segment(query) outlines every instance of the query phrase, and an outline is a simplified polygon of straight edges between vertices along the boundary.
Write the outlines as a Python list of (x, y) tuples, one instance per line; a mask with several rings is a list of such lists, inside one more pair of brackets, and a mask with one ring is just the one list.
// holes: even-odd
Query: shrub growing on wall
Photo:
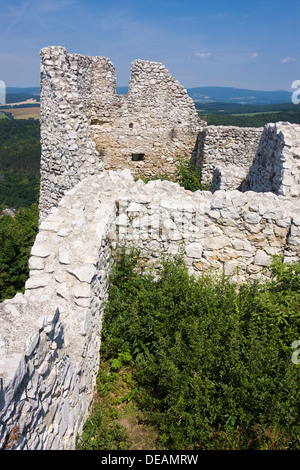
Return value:
[(194, 192), (198, 190), (207, 190), (210, 188), (203, 185), (201, 181), (202, 177), (200, 168), (193, 164), (191, 160), (183, 157), (178, 157), (176, 165), (176, 171), (174, 176), (171, 176), (165, 173), (159, 173), (150, 177), (138, 177), (146, 183), (150, 180), (156, 180), (158, 179), (163, 180), (167, 180), (176, 182), (187, 190)]
[(177, 164), (177, 168), (175, 176), (176, 176), (176, 181), (182, 186), (186, 189), (193, 192), (199, 190), (207, 189), (202, 185), (201, 180), (201, 172), (200, 168), (196, 166), (188, 159), (183, 158), (179, 158)]

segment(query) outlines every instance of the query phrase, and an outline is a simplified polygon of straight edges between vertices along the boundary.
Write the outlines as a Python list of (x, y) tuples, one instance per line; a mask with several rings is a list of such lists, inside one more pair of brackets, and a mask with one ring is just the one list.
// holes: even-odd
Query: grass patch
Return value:
[(143, 411), (139, 409), (133, 399), (137, 391), (136, 387), (135, 372), (131, 355), (127, 352), (123, 353), (119, 353), (116, 358), (102, 361), (97, 380), (97, 390), (91, 415), (85, 424), (83, 433), (77, 439), (76, 450), (155, 450), (158, 437), (156, 429), (147, 424)]

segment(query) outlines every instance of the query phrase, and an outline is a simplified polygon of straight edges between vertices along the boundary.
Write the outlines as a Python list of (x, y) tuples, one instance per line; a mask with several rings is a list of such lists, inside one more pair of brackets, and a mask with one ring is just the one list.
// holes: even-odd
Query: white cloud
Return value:
[(202, 59), (208, 58), (211, 57), (211, 53), (209, 52), (197, 52), (197, 50), (194, 54), (198, 57)]
[(296, 60), (296, 59), (289, 56), (286, 57), (281, 60), (281, 63), (286, 63), (295, 62)]
[(251, 56), (252, 59), (256, 59), (258, 57), (258, 53), (256, 52), (254, 52)]

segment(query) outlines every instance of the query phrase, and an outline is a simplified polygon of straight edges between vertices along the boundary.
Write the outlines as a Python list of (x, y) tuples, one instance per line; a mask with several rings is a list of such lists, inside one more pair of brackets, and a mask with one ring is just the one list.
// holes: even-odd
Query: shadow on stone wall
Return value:
[(261, 138), (251, 166), (245, 180), (238, 189), (243, 192), (254, 191), (258, 193), (265, 192), (271, 192), (277, 195), (282, 194), (281, 190), (284, 172), (284, 168), (283, 164), (285, 160), (282, 156), (284, 152), (285, 142), (282, 134), (277, 134), (275, 128), (267, 125), (261, 136)]
[(206, 129), (204, 128), (203, 130), (199, 132), (193, 151), (191, 157), (191, 162), (195, 165), (202, 169), (204, 160), (204, 145), (206, 134)]
[(221, 172), (219, 168), (215, 168), (213, 172), (213, 176), (210, 190), (211, 190), (212, 193), (221, 189)]

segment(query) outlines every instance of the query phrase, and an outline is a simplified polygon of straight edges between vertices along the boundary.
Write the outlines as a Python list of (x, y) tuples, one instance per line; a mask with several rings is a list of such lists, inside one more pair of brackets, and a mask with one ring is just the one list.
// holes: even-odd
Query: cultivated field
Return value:
[(10, 113), (13, 115), (14, 119), (26, 119), (30, 118), (39, 119), (40, 117), (40, 107), (25, 107), (23, 108), (11, 108), (6, 111), (7, 110), (2, 110), (0, 111), (6, 113)]

